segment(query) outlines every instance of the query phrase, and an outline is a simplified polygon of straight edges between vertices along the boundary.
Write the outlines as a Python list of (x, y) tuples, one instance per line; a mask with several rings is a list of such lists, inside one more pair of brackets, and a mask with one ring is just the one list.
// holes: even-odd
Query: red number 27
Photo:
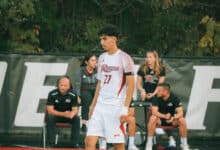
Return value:
[(105, 75), (104, 85), (105, 84), (109, 84), (109, 83), (111, 79), (112, 75)]

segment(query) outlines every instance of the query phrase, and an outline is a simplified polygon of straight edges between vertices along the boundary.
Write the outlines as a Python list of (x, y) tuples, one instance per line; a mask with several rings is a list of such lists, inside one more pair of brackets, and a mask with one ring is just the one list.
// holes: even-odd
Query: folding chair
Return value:
[[(69, 123), (63, 123), (57, 122), (56, 124), (55, 122), (55, 127), (59, 129), (56, 131), (55, 140), (55, 145), (59, 144), (58, 143), (60, 131), (59, 127), (60, 128), (67, 128), (71, 127), (71, 124)], [(46, 116), (45, 114), (43, 129), (43, 134), (42, 132), (43, 136), (43, 148), (46, 148), (47, 136), (46, 121)]]

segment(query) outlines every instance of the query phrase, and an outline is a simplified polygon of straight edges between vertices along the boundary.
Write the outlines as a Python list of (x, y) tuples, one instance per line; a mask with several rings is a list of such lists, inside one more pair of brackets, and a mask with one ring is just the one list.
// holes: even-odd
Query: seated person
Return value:
[[(132, 106), (131, 108), (130, 106), (129, 111), (127, 116), (121, 116), (120, 121), (123, 123), (127, 123), (128, 127), (128, 133), (129, 137), (128, 150), (139, 150), (134, 143), (135, 136), (136, 130), (136, 122), (134, 114), (135, 116), (135, 110)], [(99, 145), (100, 150), (105, 150), (107, 149), (106, 146), (107, 148), (106, 144), (106, 140), (104, 138), (100, 138), (99, 141), (99, 143), (100, 147)]]
[(78, 147), (80, 128), (80, 119), (77, 115), (78, 111), (78, 104), (77, 100), (78, 98), (77, 96), (72, 90), (71, 82), (68, 76), (64, 76), (59, 79), (57, 84), (58, 88), (51, 91), (48, 96), (47, 104), (46, 111), (47, 109), (46, 120), (46, 124), (48, 139), (50, 145), (53, 146), (55, 142), (55, 136), (56, 130), (55, 123), (60, 122), (67, 122), (71, 124), (72, 125), (71, 136), (71, 142), (73, 143), (73, 147), (76, 148)]
[(181, 149), (185, 150), (189, 150), (189, 147), (187, 143), (187, 129), (186, 122), (183, 116), (183, 110), (182, 105), (178, 97), (175, 96), (170, 90), (170, 85), (166, 83), (160, 83), (162, 84), (158, 84), (158, 86), (157, 97), (154, 98), (152, 102), (152, 114), (149, 120), (148, 125), (148, 137), (145, 150), (152, 150), (153, 142), (152, 142), (155, 129), (157, 125), (168, 126), (173, 126), (171, 125), (178, 126), (179, 130), (181, 138), (181, 146), (180, 144)]

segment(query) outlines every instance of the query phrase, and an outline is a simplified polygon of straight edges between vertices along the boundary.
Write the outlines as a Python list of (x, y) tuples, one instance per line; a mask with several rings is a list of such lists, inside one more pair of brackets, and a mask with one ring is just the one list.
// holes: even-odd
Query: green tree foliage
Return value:
[(36, 14), (34, 6), (34, 1), (32, 0), (1, 0), (0, 3), (0, 16), (1, 20), (0, 27), (0, 36), (1, 42), (0, 46), (1, 50), (15, 51), (20, 52), (40, 52), (41, 50), (38, 46), (40, 45), (39, 38), (38, 39), (40, 27), (34, 24), (32, 20), (34, 15)]
[[(120, 46), (128, 52), (134, 54), (145, 55), (146, 50), (151, 49), (157, 49), (161, 56), (215, 56), (219, 53), (213, 53), (211, 48), (207, 47), (200, 47), (198, 43), (201, 38), (207, 31), (204, 25), (198, 24), (203, 16), (208, 15), (218, 21), (220, 21), (220, 2), (217, 0), (144, 0), (82, 0), (21, 0), (0, 0), (0, 51), (13, 52), (38, 53), (71, 53), (76, 52), (85, 53), (89, 51), (98, 52), (102, 51), (97, 34), (97, 30), (105, 24), (110, 23), (118, 26), (122, 34), (121, 38), (119, 41)], [(212, 40), (216, 41), (216, 37)]]

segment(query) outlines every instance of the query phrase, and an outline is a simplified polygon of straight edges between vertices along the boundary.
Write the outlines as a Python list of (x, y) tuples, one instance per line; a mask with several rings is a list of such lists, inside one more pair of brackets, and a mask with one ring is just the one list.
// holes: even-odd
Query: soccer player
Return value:
[(48, 138), (50, 146), (54, 146), (55, 136), (55, 123), (58, 122), (68, 122), (72, 124), (71, 137), (71, 141), (73, 144), (74, 149), (79, 147), (78, 141), (79, 142), (80, 123), (80, 119), (77, 114), (78, 114), (78, 104), (77, 100), (78, 96), (73, 92), (71, 82), (69, 77), (67, 76), (62, 76), (58, 81), (57, 89), (52, 90), (48, 95), (47, 105), (46, 107), (47, 111), (46, 118), (46, 125)]
[(119, 33), (116, 27), (112, 25), (108, 25), (99, 30), (98, 34), (102, 48), (106, 51), (99, 57), (98, 64), (98, 70), (97, 77), (98, 81), (94, 98), (92, 103), (90, 107), (90, 111), (89, 113), (90, 119), (88, 122), (88, 128), (87, 135), (85, 140), (86, 150), (95, 150), (97, 141), (100, 136), (106, 138), (107, 142), (113, 144), (115, 150), (125, 150), (124, 141), (125, 143), (125, 131), (123, 123), (123, 120), (120, 120), (121, 116), (128, 115), (128, 109), (133, 95), (134, 87), (134, 63), (131, 57), (126, 53), (118, 48), (117, 44)]
[(155, 129), (157, 125), (168, 126), (174, 125), (179, 127), (179, 130), (181, 138), (181, 145), (180, 145), (183, 150), (189, 150), (189, 147), (187, 143), (187, 127), (186, 122), (183, 116), (183, 111), (182, 104), (177, 96), (174, 95), (170, 90), (170, 85), (166, 83), (162, 83), (158, 85), (157, 97), (154, 98), (152, 102), (152, 115), (150, 118), (148, 125), (148, 137), (145, 150), (152, 150), (152, 141)]

